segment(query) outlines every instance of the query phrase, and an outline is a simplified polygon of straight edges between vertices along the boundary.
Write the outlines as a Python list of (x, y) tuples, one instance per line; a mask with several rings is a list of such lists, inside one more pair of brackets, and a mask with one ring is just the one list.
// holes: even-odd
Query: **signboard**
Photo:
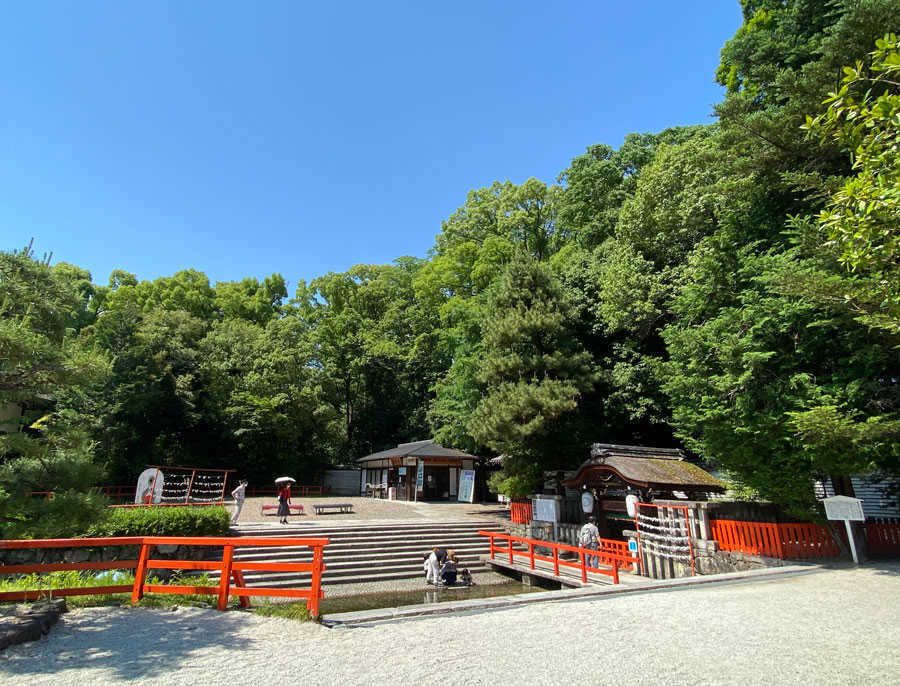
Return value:
[(532, 500), (533, 520), (551, 522), (558, 522), (559, 505), (557, 500), (553, 498), (536, 498)]
[(846, 496), (834, 496), (823, 500), (827, 519), (832, 520), (859, 521), (865, 521), (865, 517), (862, 505), (862, 500)]
[(474, 490), (475, 470), (462, 470), (460, 474), (457, 501), (460, 502), (467, 502), (472, 503), (474, 499)]
[(405, 476), (407, 472), (407, 468), (405, 466), (401, 466), (400, 468), (399, 466), (398, 472), (400, 476)]
[(416, 489), (419, 491), (423, 490), (424, 484), (424, 463), (420, 463), (418, 466), (416, 478)]
[(629, 539), (628, 544), (628, 548), (629, 552), (634, 554), (637, 553), (638, 549), (637, 541), (634, 539)]
[(859, 557), (852, 527), (850, 521), (864, 521), (865, 517), (860, 499), (844, 496), (834, 496), (823, 500), (827, 519), (832, 520), (844, 520), (850, 549), (854, 563), (859, 564)]

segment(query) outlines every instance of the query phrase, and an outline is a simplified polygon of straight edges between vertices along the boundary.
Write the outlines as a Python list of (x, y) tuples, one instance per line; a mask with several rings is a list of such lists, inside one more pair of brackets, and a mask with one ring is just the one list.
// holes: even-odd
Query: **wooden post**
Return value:
[(559, 577), (559, 562), (558, 553), (559, 551), (557, 547), (553, 547), (553, 553), (554, 575)]
[(534, 545), (531, 541), (529, 543), (530, 569), (535, 570), (534, 551)]
[[(245, 588), (246, 584), (243, 577), (242, 571), (233, 569), (232, 574), (234, 581), (234, 586), (238, 588)], [(250, 597), (241, 595), (239, 598), (240, 606), (243, 608), (247, 608), (251, 607)]]
[[(189, 504), (189, 499), (192, 488), (196, 473), (196, 470), (192, 470), (191, 477), (189, 482), (187, 491), (185, 497), (185, 504)], [(224, 500), (224, 494), (223, 497)]]
[(233, 545), (225, 545), (223, 548), (222, 567), (220, 575), (220, 580), (217, 607), (218, 611), (224, 611), (227, 607), (232, 570), (234, 547)]
[(322, 573), (324, 569), (323, 560), (323, 548), (320, 546), (315, 546), (313, 552), (313, 566), (311, 582), (310, 595), (308, 602), (308, 609), (312, 617), (315, 618), (319, 616), (319, 601), (322, 594), (321, 591)]
[(144, 595), (144, 588), (150, 545), (146, 543), (142, 542), (137, 566), (135, 570), (135, 575), (132, 593), (132, 603), (137, 603)]

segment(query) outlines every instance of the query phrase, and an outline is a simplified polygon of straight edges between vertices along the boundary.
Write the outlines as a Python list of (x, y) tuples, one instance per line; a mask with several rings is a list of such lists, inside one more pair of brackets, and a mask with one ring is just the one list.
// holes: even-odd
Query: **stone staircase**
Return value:
[[(466, 567), (472, 572), (489, 571), (479, 556), (489, 554), (490, 547), (487, 537), (477, 535), (478, 529), (497, 530), (497, 521), (461, 521), (407, 522), (306, 527), (302, 529), (266, 527), (241, 530), (238, 535), (260, 537), (328, 537), (331, 543), (324, 548), (324, 564), (323, 585), (348, 584), (424, 577), (422, 556), (435, 545), (456, 551), (460, 568)], [(312, 562), (312, 552), (308, 547), (240, 547), (235, 549), (235, 560), (262, 562)], [(294, 572), (257, 572), (246, 571), (243, 576), (248, 586), (284, 587), (305, 586), (310, 583), (310, 574)], [(210, 578), (217, 578), (217, 573), (211, 572)]]

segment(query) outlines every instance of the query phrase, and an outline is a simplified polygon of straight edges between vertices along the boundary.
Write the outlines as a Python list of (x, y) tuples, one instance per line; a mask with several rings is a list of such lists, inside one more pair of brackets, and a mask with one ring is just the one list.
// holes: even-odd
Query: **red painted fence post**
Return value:
[(234, 549), (234, 545), (225, 545), (223, 549), (222, 566), (220, 574), (220, 580), (217, 607), (218, 611), (224, 611), (227, 607), (231, 580)]
[(313, 565), (310, 592), (308, 603), (308, 609), (312, 617), (318, 617), (319, 613), (319, 602), (321, 595), (321, 588), (322, 572), (324, 568), (323, 561), (323, 550), (322, 546), (315, 546), (313, 552)]
[(150, 546), (146, 543), (142, 541), (140, 550), (137, 568), (135, 570), (134, 584), (132, 594), (132, 603), (136, 603), (144, 596), (144, 587)]

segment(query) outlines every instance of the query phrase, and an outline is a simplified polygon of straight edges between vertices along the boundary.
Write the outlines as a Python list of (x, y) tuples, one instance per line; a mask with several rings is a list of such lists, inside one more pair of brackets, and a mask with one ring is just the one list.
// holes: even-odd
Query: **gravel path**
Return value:
[(0, 653), (0, 681), (4, 686), (42, 684), (92, 686), (127, 682), (177, 686), (183, 684), (416, 684), (449, 680), (464, 684), (756, 684), (854, 684), (895, 683), (900, 666), (900, 564), (883, 564), (859, 570), (844, 569), (757, 582), (568, 602), (537, 604), (497, 611), (433, 617), (355, 629), (333, 629), (235, 612), (224, 613), (188, 608), (172, 611), (96, 608), (69, 613), (46, 639)]

